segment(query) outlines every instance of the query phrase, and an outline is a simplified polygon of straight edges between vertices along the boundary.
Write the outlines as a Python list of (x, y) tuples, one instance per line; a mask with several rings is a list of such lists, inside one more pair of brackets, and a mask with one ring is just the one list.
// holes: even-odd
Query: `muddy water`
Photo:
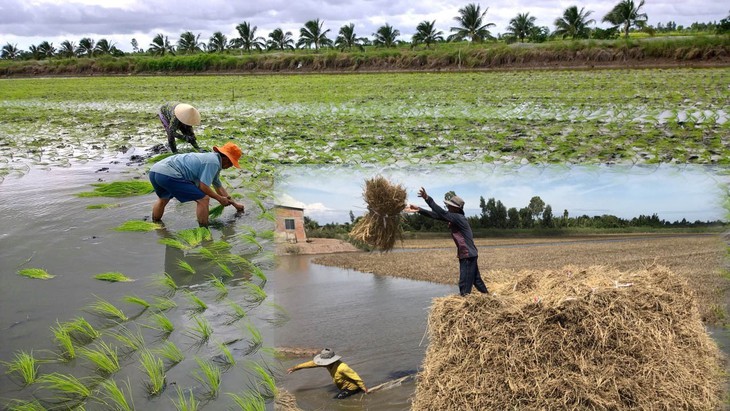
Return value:
[[(285, 326), (274, 330), (273, 341), (276, 346), (320, 349), (326, 347), (334, 349), (363, 379), (368, 386), (372, 387), (390, 380), (416, 372), (422, 361), (427, 343), (425, 336), (427, 311), (433, 298), (456, 292), (454, 287), (438, 284), (386, 277), (312, 264), (309, 256), (288, 256), (280, 258), (275, 273), (271, 277), (274, 300), (285, 308), (292, 318)], [(401, 386), (367, 395), (357, 394), (349, 399), (338, 401), (330, 398), (337, 393), (326, 369), (304, 369), (288, 375), (282, 381), (283, 387), (294, 394), (303, 409), (348, 409), (408, 410), (415, 387), (412, 381)], [(282, 361), (287, 368), (301, 362), (311, 360), (311, 355)]]

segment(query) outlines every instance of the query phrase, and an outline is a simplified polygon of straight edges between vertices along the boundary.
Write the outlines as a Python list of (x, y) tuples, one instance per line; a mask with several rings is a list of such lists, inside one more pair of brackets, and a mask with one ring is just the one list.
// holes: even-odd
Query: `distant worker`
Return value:
[(236, 202), (232, 199), (222, 185), (219, 177), (221, 170), (233, 167), (240, 168), (239, 162), (242, 152), (238, 146), (230, 141), (220, 147), (213, 147), (213, 153), (193, 153), (177, 154), (166, 158), (154, 164), (150, 169), (149, 178), (158, 197), (153, 207), (152, 220), (156, 222), (161, 220), (166, 206), (172, 197), (176, 198), (182, 203), (190, 201), (197, 201), (196, 214), (199, 226), (208, 226), (209, 218), (209, 206), (210, 198), (214, 198), (223, 206), (233, 205), (239, 213), (244, 211), (244, 205)]
[(462, 296), (470, 294), (473, 286), (482, 293), (488, 293), (488, 290), (481, 277), (478, 265), (478, 252), (473, 240), (473, 234), (469, 223), (464, 214), (463, 208), (465, 203), (463, 199), (455, 195), (445, 201), (448, 211), (442, 210), (426, 192), (423, 186), (419, 191), (418, 196), (424, 199), (432, 210), (427, 210), (411, 204), (406, 208), (406, 212), (417, 212), (422, 215), (438, 220), (447, 221), (448, 225), (457, 248), (457, 256), (459, 260), (459, 291)]
[(336, 355), (331, 349), (325, 348), (311, 361), (305, 362), (288, 369), (288, 373), (307, 368), (325, 367), (329, 371), (334, 383), (340, 391), (334, 398), (339, 399), (343, 399), (348, 397), (361, 391), (367, 394), (368, 390), (359, 375), (346, 364), (340, 360), (342, 356)]
[(197, 151), (201, 151), (197, 143), (195, 135), (192, 126), (198, 126), (201, 122), (201, 118), (197, 109), (191, 105), (182, 103), (166, 103), (161, 106), (159, 110), (159, 117), (165, 129), (170, 149), (173, 153), (177, 153), (176, 139), (190, 143)]

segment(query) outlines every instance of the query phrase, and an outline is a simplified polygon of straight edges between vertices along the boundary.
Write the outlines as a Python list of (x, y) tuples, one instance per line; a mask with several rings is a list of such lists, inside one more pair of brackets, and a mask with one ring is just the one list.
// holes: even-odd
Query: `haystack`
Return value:
[(363, 197), (368, 207), (368, 213), (357, 222), (350, 233), (350, 237), (384, 251), (391, 251), (397, 239), (402, 239), (401, 216), (401, 212), (404, 208), (407, 195), (406, 190), (400, 185), (391, 184), (385, 177), (379, 176), (366, 181)]
[(524, 271), (512, 276), (509, 282), (489, 285), (494, 295), (471, 295), (465, 298), (454, 296), (435, 299), (429, 317), (430, 342), (417, 385), (413, 410), (637, 410), (656, 409), (713, 410), (721, 408), (722, 376), (722, 358), (717, 346), (707, 333), (701, 321), (694, 296), (685, 281), (665, 268), (655, 266), (637, 272), (623, 273), (601, 267), (582, 269), (570, 267), (552, 271)]

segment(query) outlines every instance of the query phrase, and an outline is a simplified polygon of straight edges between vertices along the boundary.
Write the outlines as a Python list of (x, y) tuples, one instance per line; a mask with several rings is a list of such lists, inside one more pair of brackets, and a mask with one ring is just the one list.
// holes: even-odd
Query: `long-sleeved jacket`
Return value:
[(160, 119), (166, 131), (169, 145), (172, 152), (177, 152), (176, 143), (176, 138), (189, 143), (196, 149), (199, 150), (196, 138), (192, 127), (183, 123), (177, 119), (174, 113), (174, 109), (177, 103), (166, 103), (161, 106), (159, 112)]
[(358, 374), (342, 361), (338, 361), (332, 364), (325, 366), (315, 364), (314, 361), (309, 361), (293, 367), (293, 370), (298, 370), (308, 368), (314, 368), (319, 367), (326, 368), (330, 373), (334, 383), (338, 389), (343, 390), (345, 389), (353, 391), (359, 388), (363, 390), (366, 390), (365, 384)]
[(457, 247), (457, 257), (460, 259), (474, 257), (478, 257), (478, 252), (473, 240), (473, 234), (467, 219), (463, 214), (448, 212), (436, 204), (430, 196), (424, 201), (428, 204), (432, 211), (421, 208), (419, 208), (419, 214), (424, 215), (431, 218), (448, 222), (452, 237)]

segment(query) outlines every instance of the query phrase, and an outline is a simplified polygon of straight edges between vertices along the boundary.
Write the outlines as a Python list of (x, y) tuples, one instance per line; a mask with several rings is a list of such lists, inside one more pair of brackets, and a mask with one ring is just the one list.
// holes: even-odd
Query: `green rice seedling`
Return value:
[(177, 307), (177, 303), (173, 300), (169, 298), (162, 297), (155, 297), (155, 301), (152, 306), (155, 310), (160, 311), (167, 311), (173, 308)]
[(263, 271), (259, 267), (255, 266), (252, 265), (251, 270), (251, 274), (252, 274), (261, 281), (260, 287), (264, 287), (267, 282), (267, 277)]
[(224, 206), (220, 204), (209, 210), (209, 218), (211, 218), (211, 219), (220, 217), (222, 214), (224, 210)]
[(193, 315), (194, 325), (188, 329), (186, 334), (190, 337), (195, 339), (197, 343), (202, 345), (208, 341), (213, 332), (213, 330), (208, 321), (203, 317)]
[(97, 343), (97, 349), (84, 348), (80, 348), (78, 352), (80, 356), (86, 359), (94, 364), (98, 372), (103, 376), (107, 376), (119, 371), (120, 367), (119, 359), (117, 349), (109, 345), (102, 341)]
[(210, 283), (218, 292), (217, 296), (217, 300), (221, 300), (227, 296), (229, 291), (225, 284), (219, 278), (212, 274), (208, 277), (210, 277)]
[(278, 391), (274, 377), (270, 373), (267, 369), (258, 364), (253, 364), (252, 368), (256, 374), (260, 377), (259, 383), (256, 385), (260, 392), (262, 392), (262, 396), (266, 399), (273, 399), (276, 395)]
[(213, 361), (225, 367), (231, 367), (235, 365), (236, 361), (227, 345), (224, 343), (218, 343), (217, 345), (222, 354), (216, 355), (213, 359)]
[(190, 264), (183, 260), (178, 260), (177, 262), (177, 266), (183, 270), (189, 272), (190, 274), (194, 274), (197, 272), (196, 271)]
[(171, 341), (168, 340), (163, 343), (162, 346), (154, 350), (154, 353), (160, 356), (169, 361), (170, 365), (174, 365), (184, 360), (185, 357), (181, 350)]
[(266, 220), (272, 222), (276, 222), (276, 217), (273, 213), (269, 211), (265, 211), (265, 212), (260, 213), (258, 217), (261, 220)]
[(233, 311), (225, 314), (229, 317), (229, 320), (225, 323), (229, 325), (247, 316), (245, 309), (238, 304), (233, 301), (229, 300), (227, 302), (229, 306)]
[(88, 311), (96, 315), (106, 318), (113, 319), (117, 320), (121, 322), (125, 322), (130, 319), (118, 308), (109, 302), (97, 297), (97, 301), (96, 301), (88, 306)]
[(254, 233), (253, 235), (249, 233), (247, 234), (243, 234), (240, 236), (243, 241), (247, 244), (250, 244), (255, 246), (259, 251), (263, 249), (263, 247), (259, 242), (256, 237)]
[(207, 304), (198, 297), (192, 292), (186, 292), (187, 296), (193, 304), (193, 308), (191, 308), (192, 311), (196, 313), (200, 313), (205, 311), (208, 307)]
[(144, 232), (153, 231), (161, 228), (161, 225), (157, 223), (137, 220), (130, 220), (113, 229), (116, 231), (125, 232)]
[(260, 232), (259, 231), (258, 235), (260, 238), (268, 240), (273, 241), (275, 237), (275, 233), (274, 230), (265, 230)]
[(205, 248), (213, 252), (214, 253), (225, 253), (230, 252), (231, 246), (231, 244), (225, 241), (221, 240), (219, 241), (215, 241), (207, 245)]
[(189, 397), (186, 397), (184, 392), (178, 385), (177, 390), (178, 399), (177, 402), (173, 402), (175, 406), (178, 411), (196, 411), (200, 408), (200, 403), (195, 399), (192, 389), (188, 390), (189, 392)]
[(178, 240), (170, 238), (163, 238), (157, 241), (160, 242), (158, 243), (178, 249), (183, 250), (187, 250), (190, 248)]
[(120, 204), (113, 204), (107, 203), (105, 204), (99, 204), (89, 205), (85, 208), (88, 209), (104, 209), (115, 208), (120, 207)]
[(257, 392), (246, 392), (245, 394), (239, 395), (240, 394), (227, 393), (231, 398), (236, 406), (237, 406), (243, 411), (264, 411), (266, 408), (266, 400)]
[(151, 318), (154, 324), (152, 327), (156, 329), (161, 331), (163, 334), (168, 335), (172, 333), (175, 328), (174, 324), (167, 316), (162, 313), (156, 313), (151, 316)]
[(273, 313), (272, 317), (266, 319), (266, 321), (274, 325), (279, 326), (283, 325), (290, 320), (290, 317), (284, 308), (278, 304), (274, 303), (267, 304), (273, 309)]
[(266, 292), (262, 288), (255, 284), (247, 281), (244, 285), (245, 289), (246, 287), (247, 294), (244, 299), (251, 305), (257, 305), (264, 301), (267, 297)]
[(54, 372), (54, 373), (42, 375), (36, 380), (46, 388), (55, 392), (56, 396), (52, 398), (57, 402), (77, 402), (82, 401), (91, 396), (92, 392), (90, 388), (81, 380), (72, 375), (62, 374)]
[(6, 368), (6, 374), (16, 374), (20, 379), (24, 387), (35, 382), (38, 374), (38, 362), (33, 355), (33, 352), (27, 353), (21, 350), (21, 351), (15, 354), (15, 360), (8, 362), (3, 361), (1, 362)]
[(39, 400), (26, 401), (16, 400), (12, 400), (7, 406), (7, 411), (46, 411), (46, 408), (37, 401)]
[(62, 326), (68, 333), (75, 343), (82, 345), (88, 344), (97, 338), (101, 336), (101, 332), (95, 329), (87, 320), (82, 317), (77, 317), (71, 321), (63, 323)]
[(176, 236), (179, 240), (189, 245), (190, 248), (193, 248), (199, 245), (204, 241), (208, 241), (212, 239), (212, 235), (208, 228), (202, 227), (196, 228), (183, 230), (177, 233)]
[(145, 195), (151, 193), (153, 190), (152, 184), (147, 181), (116, 181), (118, 182), (106, 183), (95, 183), (90, 185), (95, 187), (93, 191), (78, 193), (77, 197), (124, 197)]
[(50, 279), (55, 277), (55, 275), (51, 275), (45, 270), (38, 268), (28, 268), (17, 271), (19, 275), (34, 279)]
[(229, 278), (231, 278), (235, 276), (235, 275), (231, 269), (226, 265), (222, 263), (218, 263), (219, 268), (220, 268), (223, 273), (223, 275)]
[(251, 323), (247, 323), (246, 327), (251, 337), (248, 342), (248, 346), (245, 351), (245, 355), (249, 355), (255, 353), (263, 344), (263, 338), (260, 331)]
[(167, 273), (163, 273), (163, 275), (157, 280), (157, 284), (167, 290), (167, 293), (171, 295), (175, 293), (179, 287), (178, 286), (173, 278)]
[(119, 272), (107, 272), (105, 273), (101, 273), (94, 276), (95, 279), (104, 281), (113, 282), (130, 282), (135, 281), (130, 278)]
[(212, 251), (204, 247), (203, 247), (196, 251), (200, 254), (200, 255), (209, 260), (214, 261), (218, 259), (218, 256)]
[(62, 351), (61, 355), (63, 359), (70, 360), (76, 358), (76, 351), (74, 345), (73, 340), (69, 332), (62, 325), (57, 322), (57, 327), (51, 327), (55, 339)]
[(138, 350), (144, 348), (145, 342), (140, 330), (133, 331), (125, 327), (121, 327), (118, 331), (110, 331), (109, 335), (115, 339), (124, 347), (126, 352), (133, 352)]
[(145, 309), (151, 307), (151, 304), (147, 301), (139, 297), (133, 296), (125, 296), (124, 298), (123, 296), (123, 301), (133, 304), (139, 305)]
[(198, 358), (195, 359), (200, 369), (193, 372), (194, 378), (207, 388), (207, 394), (209, 398), (215, 398), (218, 394), (220, 390), (221, 380), (221, 369), (211, 362), (202, 360)]
[(100, 396), (107, 410), (108, 409), (116, 411), (134, 411), (135, 409), (131, 387), (131, 385), (128, 379), (125, 381), (126, 391), (118, 386), (115, 380), (111, 379), (106, 379), (99, 384)]
[(144, 385), (147, 392), (150, 396), (155, 396), (161, 394), (166, 385), (166, 376), (164, 366), (162, 359), (155, 357), (149, 350), (143, 350), (140, 356), (141, 368), (146, 374), (148, 378)]

